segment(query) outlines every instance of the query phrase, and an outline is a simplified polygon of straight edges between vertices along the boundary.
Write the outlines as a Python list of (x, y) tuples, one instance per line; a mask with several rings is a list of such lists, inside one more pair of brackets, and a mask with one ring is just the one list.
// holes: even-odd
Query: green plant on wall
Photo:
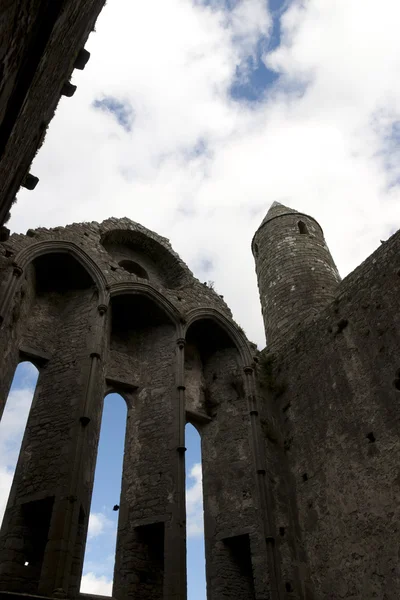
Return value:
[(267, 353), (265, 354), (261, 354), (259, 359), (257, 373), (258, 374), (261, 387), (265, 388), (276, 398), (282, 395), (286, 389), (285, 383), (277, 380), (274, 367), (275, 355), (272, 353)]

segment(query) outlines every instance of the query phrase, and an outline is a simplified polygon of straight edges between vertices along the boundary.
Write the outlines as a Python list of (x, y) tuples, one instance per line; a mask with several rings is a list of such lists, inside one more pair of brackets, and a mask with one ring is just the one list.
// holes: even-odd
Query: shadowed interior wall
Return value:
[[(185, 469), (184, 450), (185, 405), (184, 360), (184, 326), (192, 310), (214, 311), (228, 321), (231, 314), (224, 301), (213, 291), (196, 280), (165, 239), (126, 219), (111, 219), (101, 224), (89, 223), (51, 230), (30, 231), (28, 235), (14, 235), (0, 247), (0, 343), (4, 351), (6, 370), (0, 373), (1, 400), (5, 399), (17, 361), (27, 354), (40, 363), (42, 375), (24, 442), (22, 458), (18, 468), (0, 555), (0, 589), (76, 598), (79, 592), (104, 394), (114, 390), (123, 394), (128, 406), (128, 416), (113, 595), (119, 598), (181, 600), (186, 597)], [(20, 571), (24, 545), (21, 515), (31, 523), (39, 523), (42, 535), (35, 537), (46, 540), (38, 569), (38, 580), (25, 581)], [(121, 267), (119, 259), (136, 262), (137, 272)], [(140, 278), (140, 268), (148, 272), (149, 278)]]

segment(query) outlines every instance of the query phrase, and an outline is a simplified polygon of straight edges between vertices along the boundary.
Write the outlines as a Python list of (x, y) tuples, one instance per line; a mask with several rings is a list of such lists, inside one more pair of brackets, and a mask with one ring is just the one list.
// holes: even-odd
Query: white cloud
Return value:
[(186, 493), (186, 510), (187, 532), (188, 538), (202, 535), (204, 529), (203, 516), (202, 476), (202, 468), (200, 463), (196, 463), (192, 467), (189, 473), (189, 480), (191, 480), (189, 484), (187, 482)]
[(1, 525), (6, 507), (11, 487), (13, 479), (13, 472), (8, 470), (2, 466), (0, 468), (0, 525)]
[(2, 522), (8, 499), (13, 479), (14, 473), (30, 408), (32, 401), (34, 390), (34, 384), (33, 380), (37, 378), (37, 371), (31, 364), (25, 363), (18, 368), (18, 385), (33, 384), (33, 387), (24, 387), (20, 389), (13, 387), (10, 392), (7, 401), (0, 423), (0, 524)]
[(82, 576), (80, 592), (82, 593), (107, 596), (112, 596), (112, 589), (113, 581), (105, 576), (97, 576), (92, 572), (88, 572)]
[(104, 513), (99, 512), (97, 513), (90, 513), (88, 527), (88, 538), (92, 539), (102, 534), (107, 533), (115, 533), (116, 523), (107, 517)]
[[(79, 88), (72, 99), (62, 99), (44, 146), (31, 169), (41, 178), (35, 192), (21, 191), (10, 225), (19, 232), (40, 225), (47, 226), (127, 216), (166, 236), (190, 267), (200, 263), (203, 256), (213, 261), (213, 272), (196, 274), (203, 280), (213, 280), (250, 338), (263, 344), (262, 322), (250, 242), (269, 205), (276, 199), (315, 216), (320, 222), (342, 275), (350, 271), (378, 246), (400, 223), (399, 194), (399, 132), (392, 127), (400, 119), (398, 101), (400, 94), (400, 37), (397, 30), (400, 6), (396, 0), (306, 0), (294, 0), (282, 19), (282, 43), (278, 49), (263, 57), (265, 64), (281, 74), (277, 84), (256, 105), (233, 101), (228, 93), (237, 73), (242, 77), (260, 39), (268, 36), (272, 25), (266, 2), (259, 0), (236, 2), (232, 11), (225, 10), (222, 0), (214, 0), (211, 5), (187, 0), (132, 2), (128, 0), (109, 1), (87, 46), (93, 55), (86, 69), (73, 76)], [(125, 132), (111, 115), (91, 108), (93, 100), (108, 94), (130, 104), (134, 115), (132, 132)]]

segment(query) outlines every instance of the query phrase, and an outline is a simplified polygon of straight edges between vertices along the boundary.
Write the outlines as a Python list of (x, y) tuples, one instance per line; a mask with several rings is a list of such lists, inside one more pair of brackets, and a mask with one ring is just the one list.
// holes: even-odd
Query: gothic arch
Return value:
[(105, 277), (101, 270), (92, 258), (81, 248), (73, 242), (63, 241), (56, 241), (52, 241), (40, 242), (29, 246), (17, 254), (13, 266), (24, 271), (29, 264), (39, 257), (48, 254), (60, 253), (61, 254), (70, 254), (86, 270), (93, 280), (98, 290), (99, 296), (99, 305), (107, 305), (108, 301), (107, 282)]
[(166, 314), (176, 327), (178, 337), (183, 337), (181, 319), (182, 321), (182, 316), (173, 304), (161, 293), (150, 284), (144, 283), (120, 283), (110, 286), (110, 299), (123, 295), (141, 295), (147, 298), (159, 307)]
[(212, 308), (199, 308), (190, 311), (187, 316), (187, 322), (184, 333), (185, 337), (191, 325), (199, 320), (208, 319), (220, 326), (230, 338), (237, 349), (240, 355), (242, 366), (249, 366), (252, 362), (252, 356), (245, 336), (233, 322), (217, 310)]
[[(117, 228), (106, 231), (101, 237), (100, 243), (108, 254), (122, 266), (120, 260), (125, 258), (134, 261), (138, 260), (141, 267), (147, 271), (151, 278), (154, 277), (162, 281), (162, 285), (168, 288), (173, 289), (180, 288), (186, 279), (188, 269), (182, 262), (172, 249), (160, 238), (148, 230), (142, 231), (138, 229)], [(143, 259), (147, 258), (147, 264), (142, 265), (140, 258)]]

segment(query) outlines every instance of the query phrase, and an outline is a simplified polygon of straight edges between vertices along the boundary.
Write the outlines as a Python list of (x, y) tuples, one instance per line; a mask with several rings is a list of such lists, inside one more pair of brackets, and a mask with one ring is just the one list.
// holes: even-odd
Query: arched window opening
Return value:
[(64, 253), (50, 253), (39, 256), (33, 262), (35, 268), (36, 284), (36, 293), (40, 295), (51, 292), (62, 294), (71, 290), (80, 290), (94, 287), (94, 282), (89, 274), (83, 266), (71, 255)]
[(117, 262), (128, 260), (138, 262), (150, 275), (152, 280), (157, 280), (165, 286), (173, 289), (182, 285), (186, 275), (186, 269), (164, 239), (165, 244), (156, 240), (150, 232), (147, 234), (133, 229), (125, 230), (118, 229), (105, 232), (101, 239), (101, 243), (110, 256)]
[(105, 397), (102, 419), (89, 521), (88, 532), (80, 591), (94, 595), (112, 596), (112, 583), (115, 559), (117, 529), (122, 480), (122, 471), (127, 413), (126, 401), (118, 394), (112, 393)]
[(195, 321), (190, 325), (186, 335), (185, 362), (186, 410), (193, 411), (199, 415), (213, 418), (217, 412), (217, 403), (214, 391), (224, 379), (228, 384), (228, 370), (219, 368), (223, 356), (234, 356), (235, 362), (238, 354), (236, 347), (232, 339), (222, 327), (212, 319), (206, 318)]
[[(17, 366), (0, 424), (0, 524), (2, 523), (9, 496), (26, 426), (36, 387), (39, 373), (37, 368), (30, 362), (22, 362)], [(24, 565), (29, 566), (29, 559), (25, 556)]]
[(206, 600), (205, 557), (204, 532), (203, 498), (202, 477), (201, 438), (194, 426), (189, 423), (185, 427), (186, 465), (186, 513), (187, 535), (187, 584), (188, 598), (196, 598), (196, 600)]
[(298, 226), (300, 234), (309, 234), (309, 232), (307, 226), (303, 221), (299, 221), (298, 224)]
[(161, 326), (173, 326), (172, 322), (167, 314), (154, 302), (145, 296), (140, 294), (122, 294), (112, 298), (111, 303), (111, 333), (110, 346), (112, 351), (114, 350), (126, 352), (128, 349), (132, 350), (137, 349), (138, 340), (141, 335), (146, 336), (149, 332), (154, 333), (154, 328)]
[(201, 355), (203, 362), (206, 362), (208, 358), (216, 352), (227, 348), (231, 348), (235, 347), (234, 342), (224, 329), (212, 320), (213, 319), (205, 318), (194, 322), (189, 327), (186, 337), (187, 343), (196, 345)]
[(145, 279), (149, 279), (148, 274), (144, 268), (142, 267), (137, 263), (131, 260), (123, 260), (119, 262), (119, 266), (120, 266), (130, 273), (135, 275), (140, 278)]

